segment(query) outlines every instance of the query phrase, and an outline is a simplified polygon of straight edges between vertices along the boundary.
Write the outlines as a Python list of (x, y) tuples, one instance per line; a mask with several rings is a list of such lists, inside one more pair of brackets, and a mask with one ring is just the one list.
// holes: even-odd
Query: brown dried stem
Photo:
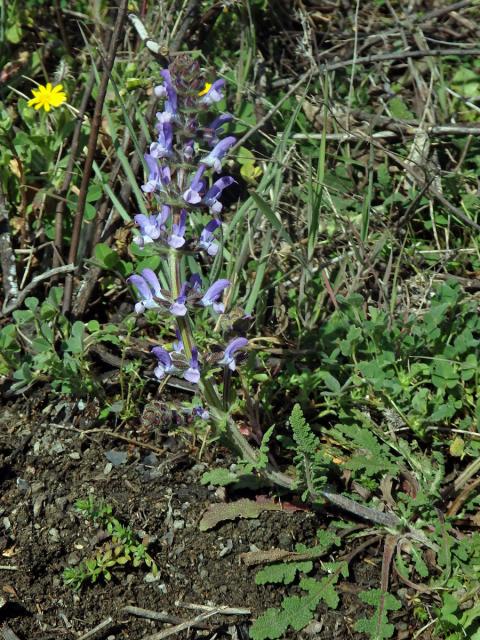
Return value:
[(0, 259), (2, 274), (2, 278), (4, 293), (4, 305), (9, 301), (14, 304), (16, 302), (19, 293), (14, 252), (11, 240), (7, 203), (0, 184)]
[(93, 66), (89, 75), (80, 106), (69, 152), (69, 158), (63, 182), (58, 193), (59, 199), (56, 209), (55, 216), (55, 238), (54, 242), (57, 251), (54, 250), (52, 266), (54, 268), (60, 265), (61, 261), (63, 245), (63, 219), (67, 201), (66, 198), (73, 176), (73, 172), (74, 166), (77, 156), (83, 120), (94, 84), (95, 78)]
[[(103, 106), (112, 69), (126, 16), (128, 0), (122, 0), (118, 11), (114, 29), (110, 42), (107, 58), (98, 91), (98, 95), (92, 120), (91, 129), (89, 138), (87, 155), (84, 168), (72, 233), (71, 244), (68, 259), (68, 263), (76, 263), (79, 244), (88, 188), (91, 176), (101, 122)], [(62, 311), (65, 315), (70, 311), (73, 285), (73, 274), (66, 277)]]

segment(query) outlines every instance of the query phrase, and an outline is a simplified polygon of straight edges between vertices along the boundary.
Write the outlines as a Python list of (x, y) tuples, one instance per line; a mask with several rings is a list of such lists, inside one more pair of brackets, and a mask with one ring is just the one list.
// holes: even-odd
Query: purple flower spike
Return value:
[(161, 98), (166, 97), (167, 94), (166, 89), (164, 85), (158, 85), (154, 87), (154, 93), (156, 97)]
[(165, 224), (167, 220), (170, 215), (170, 207), (167, 205), (163, 205), (161, 210), (159, 214), (157, 216), (157, 224), (161, 229), (162, 231), (165, 230)]
[(196, 273), (191, 275), (188, 282), (188, 286), (195, 292), (199, 293), (201, 290), (202, 282), (201, 278), (199, 274)]
[(227, 346), (224, 352), (223, 358), (218, 363), (229, 367), (230, 371), (235, 371), (236, 367), (235, 352), (243, 348), (248, 344), (248, 339), (241, 337), (237, 337), (232, 340)]
[(154, 242), (154, 240), (158, 239), (161, 233), (161, 230), (157, 223), (157, 216), (147, 216), (143, 214), (134, 215), (134, 221), (139, 227), (141, 235), (134, 238), (133, 242), (142, 248), (146, 244)]
[(223, 125), (227, 124), (228, 122), (232, 121), (233, 117), (231, 114), (226, 113), (220, 115), (211, 122), (209, 126), (205, 128), (204, 134), (204, 138), (207, 143), (212, 147), (216, 145), (219, 141), (219, 135), (223, 135)]
[(187, 142), (184, 147), (183, 150), (184, 159), (188, 161), (192, 159), (194, 155), (195, 152), (194, 147), (194, 140)]
[(158, 117), (164, 121), (171, 121), (177, 115), (177, 95), (171, 80), (170, 72), (165, 68), (161, 73), (164, 80), (164, 85), (161, 85), (154, 88), (154, 92), (157, 97), (165, 97), (167, 98), (164, 105), (164, 110), (163, 114), (157, 114)]
[(183, 375), (186, 380), (194, 384), (198, 383), (200, 379), (200, 372), (198, 362), (198, 352), (195, 346), (192, 350), (192, 356), (190, 360), (190, 367), (184, 371)]
[(168, 239), (168, 245), (173, 248), (177, 249), (181, 247), (185, 244), (185, 240), (184, 236), (186, 228), (186, 223), (187, 213), (185, 209), (182, 209), (180, 215), (180, 219), (178, 224), (173, 223), (172, 228), (172, 233)]
[(195, 174), (189, 187), (183, 195), (185, 201), (190, 204), (197, 204), (201, 202), (202, 198), (200, 194), (205, 188), (205, 182), (201, 179), (206, 169), (206, 164), (200, 164), (199, 168)]
[(141, 248), (146, 244), (151, 243), (158, 239), (163, 231), (165, 231), (165, 223), (170, 213), (170, 208), (166, 205), (164, 205), (160, 213), (155, 216), (148, 216), (143, 214), (139, 214), (134, 216), (135, 223), (139, 226), (140, 232), (140, 236), (136, 236), (132, 241)]
[(184, 347), (181, 335), (177, 327), (176, 326), (175, 331), (177, 339), (178, 340), (173, 343), (173, 348), (176, 353), (180, 353), (184, 351)]
[(154, 371), (155, 376), (160, 380), (166, 375), (175, 372), (175, 367), (171, 358), (170, 354), (166, 350), (161, 347), (155, 347), (151, 350), (157, 359), (158, 363)]
[(148, 181), (142, 186), (142, 190), (146, 193), (151, 193), (162, 189), (163, 183), (163, 176), (164, 170), (160, 167), (157, 159), (149, 154), (143, 154), (148, 167), (149, 173)]
[(204, 197), (203, 201), (210, 209), (214, 214), (219, 214), (222, 210), (223, 206), (218, 200), (222, 193), (224, 189), (236, 182), (232, 177), (226, 176), (217, 180), (207, 192)]
[(211, 105), (222, 100), (223, 98), (223, 94), (221, 90), (225, 84), (225, 81), (222, 79), (218, 79), (212, 84), (207, 92), (200, 98), (200, 104)]
[(225, 279), (220, 279), (213, 283), (206, 292), (199, 303), (206, 307), (212, 306), (215, 312), (219, 313), (223, 313), (225, 308), (223, 303), (216, 302), (226, 288), (231, 284), (229, 280)]
[(172, 303), (169, 309), (170, 313), (175, 316), (185, 316), (187, 313), (187, 308), (185, 304), (186, 298), (187, 283), (183, 283), (180, 294), (176, 300)]
[(214, 219), (208, 223), (202, 231), (200, 237), (199, 243), (199, 247), (205, 250), (211, 256), (215, 256), (218, 252), (219, 246), (212, 233), (221, 225), (220, 220)]
[(156, 308), (160, 307), (155, 298), (164, 299), (158, 279), (154, 272), (150, 269), (144, 269), (141, 275), (133, 275), (128, 278), (127, 281), (135, 286), (141, 298), (141, 300), (135, 304), (135, 313), (141, 313), (146, 309)]
[(173, 128), (171, 122), (162, 122), (157, 125), (158, 134), (159, 133), (157, 142), (153, 142), (150, 146), (150, 154), (155, 158), (164, 158), (168, 157), (172, 154), (173, 134)]
[(162, 166), (164, 167), (160, 167), (160, 172), (161, 180), (164, 186), (169, 184), (171, 181), (171, 177), (170, 168), (167, 166)]
[(210, 153), (201, 161), (209, 166), (214, 168), (215, 172), (219, 173), (221, 170), (221, 161), (224, 156), (232, 145), (236, 143), (236, 138), (232, 136), (228, 136), (217, 143)]

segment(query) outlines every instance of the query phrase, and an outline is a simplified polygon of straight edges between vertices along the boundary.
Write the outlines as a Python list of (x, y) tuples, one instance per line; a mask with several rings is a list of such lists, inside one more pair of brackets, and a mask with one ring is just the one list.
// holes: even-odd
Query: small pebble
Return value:
[(54, 528), (51, 528), (48, 532), (53, 542), (58, 542), (60, 539), (60, 535), (58, 529)]
[(128, 456), (127, 452), (123, 451), (113, 450), (114, 449), (105, 452), (105, 456), (110, 463), (114, 466), (119, 466), (124, 464), (128, 461)]
[(25, 479), (18, 477), (16, 480), (17, 487), (20, 492), (24, 494), (29, 490), (30, 486), (30, 484)]
[(152, 573), (147, 573), (144, 578), (144, 582), (147, 583), (152, 583), (157, 582), (160, 580), (160, 576), (158, 573), (155, 577)]

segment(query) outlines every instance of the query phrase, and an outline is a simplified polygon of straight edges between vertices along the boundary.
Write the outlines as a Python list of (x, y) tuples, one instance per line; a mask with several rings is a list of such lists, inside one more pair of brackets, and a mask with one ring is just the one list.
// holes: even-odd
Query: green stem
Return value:
[[(169, 255), (170, 285), (172, 298), (175, 299), (179, 296), (181, 288), (181, 275), (180, 262), (182, 254), (175, 250), (170, 250)], [(184, 346), (186, 358), (188, 359), (192, 358), (192, 349), (194, 345), (189, 316), (184, 317), (177, 317), (176, 320), (179, 331)]]

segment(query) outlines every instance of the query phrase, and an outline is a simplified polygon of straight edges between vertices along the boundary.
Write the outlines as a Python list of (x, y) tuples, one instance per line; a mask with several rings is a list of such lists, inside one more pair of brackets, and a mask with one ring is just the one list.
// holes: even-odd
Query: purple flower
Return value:
[(169, 237), (167, 242), (170, 247), (177, 249), (181, 247), (185, 244), (185, 240), (184, 236), (186, 228), (186, 223), (187, 213), (185, 209), (182, 209), (180, 215), (180, 219), (178, 224), (174, 223), (172, 226), (172, 233)]
[(203, 199), (203, 201), (210, 209), (214, 214), (219, 214), (222, 210), (223, 206), (218, 200), (222, 193), (224, 189), (236, 182), (233, 178), (229, 176), (225, 176), (215, 181), (211, 188), (208, 190)]
[(221, 90), (226, 82), (222, 79), (218, 79), (211, 85), (206, 93), (201, 97), (200, 102), (201, 104), (210, 105), (220, 101), (223, 99), (223, 94)]
[(225, 308), (223, 303), (216, 302), (223, 292), (223, 290), (231, 284), (229, 280), (225, 279), (220, 279), (213, 283), (209, 288), (199, 302), (205, 307), (212, 306), (214, 310), (218, 313), (223, 313)]
[(184, 371), (183, 375), (186, 380), (194, 384), (198, 383), (200, 379), (200, 372), (198, 362), (198, 351), (194, 346), (192, 349), (192, 356), (190, 360), (190, 367)]
[(177, 339), (178, 340), (173, 343), (173, 348), (176, 353), (180, 353), (183, 352), (184, 348), (183, 341), (180, 333), (177, 327), (175, 327), (175, 331)]
[(139, 214), (134, 216), (135, 223), (139, 226), (141, 235), (134, 238), (133, 242), (142, 248), (146, 244), (151, 243), (159, 238), (162, 232), (165, 231), (165, 223), (170, 213), (170, 208), (166, 205), (164, 205), (160, 213), (155, 216), (154, 215), (148, 216), (143, 214)]
[(189, 187), (183, 195), (185, 201), (190, 204), (196, 204), (200, 203), (202, 198), (200, 193), (204, 191), (205, 187), (205, 182), (201, 179), (206, 169), (206, 164), (200, 164), (199, 168), (195, 174)]
[(201, 291), (202, 281), (200, 275), (196, 273), (195, 273), (190, 276), (188, 283), (188, 286), (195, 292), (199, 293)]
[(168, 185), (169, 184), (171, 180), (171, 176), (170, 169), (168, 166), (161, 166), (160, 169), (161, 180), (164, 186)]
[(235, 352), (243, 348), (248, 344), (248, 340), (242, 337), (238, 337), (230, 341), (226, 348), (224, 352), (223, 358), (218, 363), (229, 367), (230, 371), (235, 371), (236, 367)]
[(147, 193), (151, 193), (163, 189), (161, 188), (169, 183), (171, 178), (168, 166), (162, 167), (159, 164), (157, 158), (149, 154), (143, 154), (149, 171), (148, 181), (142, 186), (142, 190)]
[(232, 120), (233, 116), (230, 114), (225, 113), (220, 115), (211, 122), (209, 126), (205, 128), (204, 133), (204, 138), (207, 143), (212, 147), (216, 145), (219, 141), (219, 135), (223, 135), (223, 126)]
[(175, 371), (175, 367), (171, 358), (170, 354), (166, 350), (161, 347), (155, 347), (151, 350), (157, 359), (158, 363), (154, 371), (155, 376), (160, 380), (166, 375), (171, 373)]
[(183, 153), (184, 159), (188, 161), (192, 159), (194, 155), (194, 141), (192, 140), (186, 143), (183, 149)]
[(199, 247), (205, 250), (209, 255), (214, 256), (218, 253), (219, 246), (213, 235), (213, 231), (215, 231), (221, 224), (219, 220), (213, 219), (205, 226), (201, 233), (199, 243)]
[(177, 95), (171, 79), (171, 75), (168, 69), (163, 69), (161, 72), (165, 84), (154, 87), (154, 92), (157, 97), (166, 97), (167, 99), (164, 105), (164, 112), (161, 114), (156, 114), (158, 119), (164, 121), (170, 121), (177, 115)]
[(186, 294), (188, 283), (184, 283), (181, 288), (180, 294), (176, 299), (171, 305), (169, 309), (170, 313), (175, 316), (185, 316), (187, 312), (187, 308), (185, 303), (187, 298)]
[(155, 158), (161, 158), (168, 157), (172, 154), (173, 134), (173, 128), (171, 122), (160, 122), (157, 126), (158, 133), (159, 133), (157, 142), (153, 142), (150, 146), (150, 154)]
[(213, 168), (217, 173), (221, 171), (221, 161), (224, 156), (232, 145), (236, 143), (236, 138), (232, 136), (228, 136), (217, 143), (210, 153), (204, 158), (200, 161)]
[(164, 297), (161, 292), (161, 287), (158, 279), (155, 273), (150, 269), (146, 268), (141, 273), (141, 275), (133, 275), (128, 278), (127, 281), (135, 286), (141, 298), (141, 300), (135, 304), (135, 313), (141, 313), (146, 309), (156, 308), (160, 306), (154, 298), (157, 298), (163, 301)]
[(210, 416), (208, 410), (200, 406), (195, 406), (192, 411), (192, 415), (199, 418), (204, 420), (208, 420)]

